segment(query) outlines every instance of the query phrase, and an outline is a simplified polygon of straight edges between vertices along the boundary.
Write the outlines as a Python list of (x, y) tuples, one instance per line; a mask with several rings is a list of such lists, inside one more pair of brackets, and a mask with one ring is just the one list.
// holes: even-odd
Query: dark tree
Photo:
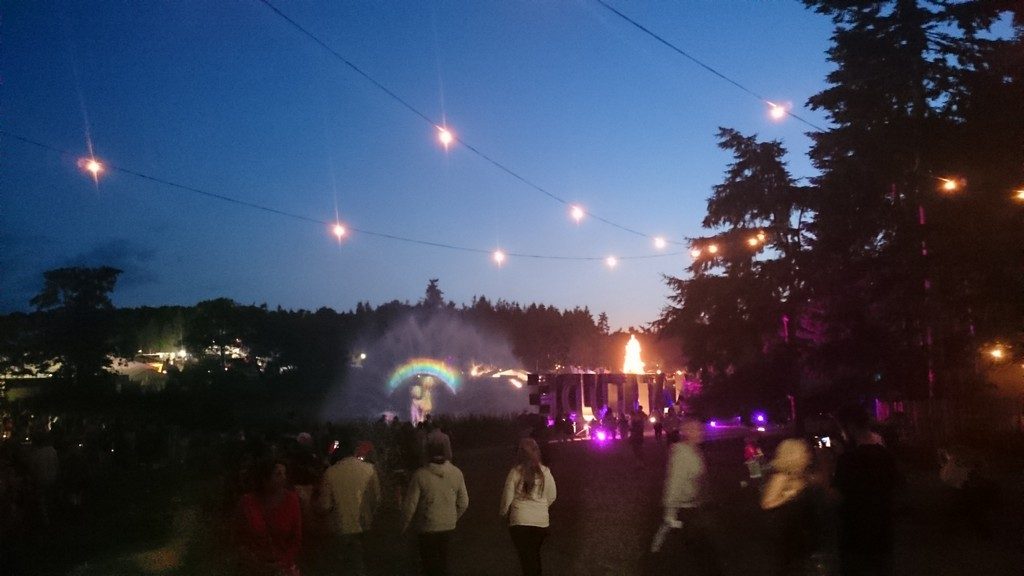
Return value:
[(109, 297), (122, 271), (111, 267), (88, 268), (73, 267), (56, 269), (45, 272), (43, 289), (30, 302), (39, 312), (44, 312), (42, 338), (40, 349), (44, 366), (52, 359), (60, 363), (58, 375), (79, 385), (103, 379), (111, 362), (111, 355), (115, 352), (114, 331), (114, 307)]

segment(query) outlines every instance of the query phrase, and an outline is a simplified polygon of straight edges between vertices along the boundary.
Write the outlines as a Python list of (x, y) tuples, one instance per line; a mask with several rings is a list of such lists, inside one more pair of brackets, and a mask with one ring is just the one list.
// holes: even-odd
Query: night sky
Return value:
[[(113, 297), (116, 306), (183, 304), (219, 297), (274, 307), (349, 310), (359, 302), (418, 301), (430, 278), (438, 278), (447, 299), (468, 304), (474, 295), (608, 312), (613, 329), (655, 321), (669, 294), (661, 275), (683, 275), (690, 259), (685, 246), (669, 245), (664, 256), (606, 266), (602, 258), (659, 254), (650, 240), (588, 217), (576, 225), (567, 206), (513, 177), (457, 142), (446, 152), (431, 124), (384, 93), (257, 0), (74, 3), (43, 1), (4, 3), (0, 25), (0, 129), (69, 153), (61, 154), (0, 135), (0, 312), (27, 310), (47, 268), (110, 265), (124, 270)], [(774, 123), (763, 103), (647, 36), (593, 0), (274, 2), (278, 8), (420, 112), (536, 186), (627, 228), (676, 240), (698, 235), (711, 187), (720, 182), (730, 157), (715, 146), (719, 125), (784, 141), (794, 177), (814, 174), (806, 158), (808, 126), (791, 118)], [(801, 117), (824, 126), (822, 115), (802, 109), (806, 99), (824, 87), (830, 21), (792, 1), (609, 2), (685, 51), (766, 98), (791, 105)], [(511, 257), (499, 268), (488, 254), (417, 244), (353, 232), (339, 243), (325, 223), (337, 219), (351, 228), (434, 243), (543, 256), (595, 257), (593, 261)], [(215, 199), (117, 170), (106, 170), (96, 183), (75, 164), (88, 153), (90, 140), (96, 159), (133, 172), (307, 218), (313, 222)]]

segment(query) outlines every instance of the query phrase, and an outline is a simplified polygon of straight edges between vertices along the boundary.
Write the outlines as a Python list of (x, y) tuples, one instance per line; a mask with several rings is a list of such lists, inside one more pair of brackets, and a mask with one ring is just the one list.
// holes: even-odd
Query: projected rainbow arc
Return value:
[(453, 393), (457, 392), (462, 380), (458, 372), (441, 361), (429, 358), (413, 358), (399, 366), (393, 371), (388, 381), (388, 389), (392, 392), (404, 383), (418, 376), (431, 376), (443, 382)]

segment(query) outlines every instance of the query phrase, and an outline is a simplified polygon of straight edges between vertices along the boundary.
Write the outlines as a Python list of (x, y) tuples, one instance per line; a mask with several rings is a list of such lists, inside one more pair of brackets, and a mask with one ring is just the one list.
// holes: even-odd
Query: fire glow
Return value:
[(641, 358), (641, 346), (635, 335), (631, 334), (630, 339), (626, 345), (625, 358), (623, 368), (623, 373), (628, 374), (644, 374), (644, 364)]

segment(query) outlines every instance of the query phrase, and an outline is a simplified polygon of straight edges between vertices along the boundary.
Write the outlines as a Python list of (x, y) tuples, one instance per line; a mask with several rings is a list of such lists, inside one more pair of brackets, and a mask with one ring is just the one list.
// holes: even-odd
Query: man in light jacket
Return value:
[(319, 507), (330, 515), (330, 523), (337, 540), (339, 568), (346, 569), (357, 575), (365, 574), (364, 546), (365, 534), (369, 529), (381, 497), (379, 480), (374, 466), (356, 457), (354, 443), (348, 439), (339, 442), (338, 453), (346, 455), (324, 472), (319, 499)]
[(662, 525), (659, 529), (651, 548), (652, 552), (657, 552), (671, 529), (685, 527), (689, 540), (693, 540), (694, 563), (703, 564), (704, 573), (721, 574), (721, 569), (706, 515), (701, 509), (703, 502), (703, 486), (705, 479), (706, 468), (700, 445), (704, 438), (703, 425), (700, 421), (688, 418), (680, 426), (681, 441), (672, 445), (667, 467), (665, 486), (662, 501), (664, 516)]
[(403, 506), (402, 525), (403, 532), (414, 524), (416, 531), (423, 572), (427, 576), (442, 576), (447, 574), (447, 559), (451, 536), (456, 526), (457, 521), (468, 508), (469, 500), (463, 473), (446, 459), (444, 443), (428, 442), (427, 449), (429, 463), (415, 472), (411, 479)]

